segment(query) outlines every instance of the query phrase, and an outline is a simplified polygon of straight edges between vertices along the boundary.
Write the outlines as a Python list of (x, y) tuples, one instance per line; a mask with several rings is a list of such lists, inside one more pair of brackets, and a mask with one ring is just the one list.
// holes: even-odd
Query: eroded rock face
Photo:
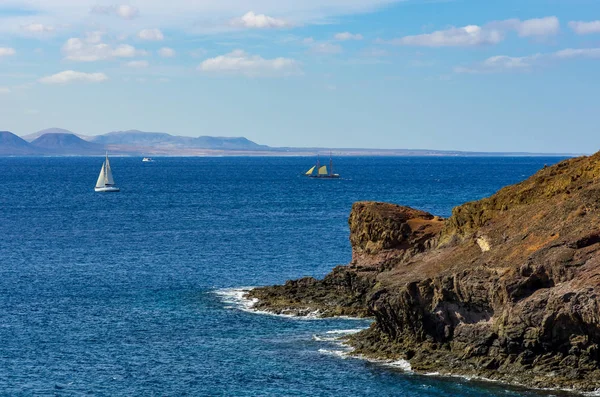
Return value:
[(356, 203), (349, 219), (353, 252), (352, 264), (337, 268), (325, 280), (261, 289), (261, 294), (253, 293), (267, 309), (293, 304), (306, 308), (317, 307), (326, 315), (344, 313), (374, 316), (376, 322), (370, 329), (353, 337), (351, 341), (358, 353), (381, 358), (407, 358), (416, 371), (473, 375), (538, 387), (572, 388), (588, 391), (600, 388), (600, 154), (574, 159), (546, 168), (522, 183), (504, 188), (493, 197), (456, 207), (451, 218), (444, 220), (418, 210), (383, 203)]
[(367, 302), (369, 295), (376, 286), (378, 276), (385, 268), (392, 268), (399, 263), (415, 254), (426, 250), (431, 239), (439, 234), (444, 224), (442, 219), (422, 211), (391, 204), (368, 202), (359, 202), (353, 206), (349, 222), (353, 255), (353, 260), (350, 265), (337, 267), (323, 280), (308, 278), (288, 282), (282, 286), (258, 288), (249, 293), (249, 298), (259, 299), (255, 307), (260, 310), (268, 310), (278, 314), (305, 315), (309, 313), (324, 317), (340, 315), (363, 317), (371, 316)]

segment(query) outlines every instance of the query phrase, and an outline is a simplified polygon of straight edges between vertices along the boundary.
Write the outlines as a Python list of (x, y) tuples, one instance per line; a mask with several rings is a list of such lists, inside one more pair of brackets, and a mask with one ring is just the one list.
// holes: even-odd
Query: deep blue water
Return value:
[(545, 165), (559, 161), (555, 158), (362, 158), (340, 158), (335, 164), (343, 180), (311, 180), (299, 175), (312, 165), (312, 158), (156, 158), (156, 163), (142, 163), (140, 158), (113, 158), (111, 162), (117, 184), (123, 189), (120, 194), (99, 194), (92, 191), (103, 159), (99, 158), (0, 158), (0, 395), (10, 395), (205, 396), (512, 396), (537, 394), (488, 383), (412, 375), (396, 369), (355, 359), (345, 359), (326, 353), (340, 348), (329, 342), (315, 340), (331, 331), (364, 327), (369, 323), (353, 320), (301, 320), (242, 312), (214, 292), (226, 288), (275, 284), (306, 275), (322, 277), (337, 265), (347, 263), (351, 257), (346, 220), (353, 201), (378, 200), (413, 206), (447, 217), (453, 206), (492, 194), (501, 187), (524, 179)]

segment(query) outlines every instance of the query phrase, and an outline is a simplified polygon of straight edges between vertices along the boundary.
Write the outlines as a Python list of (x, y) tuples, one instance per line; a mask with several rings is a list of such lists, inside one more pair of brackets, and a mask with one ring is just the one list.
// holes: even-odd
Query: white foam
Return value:
[(326, 334), (335, 336), (330, 337), (326, 336), (313, 335), (313, 339), (320, 342), (332, 343), (343, 350), (322, 349), (317, 350), (321, 353), (340, 357), (345, 359), (350, 358), (358, 359), (385, 366), (396, 368), (408, 373), (413, 373), (411, 365), (407, 360), (382, 360), (366, 357), (362, 355), (354, 355), (352, 354), (355, 349), (344, 341), (343, 337), (348, 335), (355, 334), (368, 328), (357, 328), (353, 329), (337, 330), (327, 331)]
[(339, 357), (344, 359), (348, 358), (350, 353), (351, 353), (351, 350), (335, 350), (323, 349), (319, 349), (318, 352), (322, 354), (334, 356)]
[(325, 332), (328, 334), (347, 335), (356, 334), (368, 328), (355, 328), (355, 329), (335, 330)]
[(223, 302), (227, 304), (226, 308), (233, 308), (248, 312), (257, 314), (274, 316), (286, 318), (291, 318), (301, 320), (321, 320), (332, 319), (355, 320), (363, 321), (366, 319), (345, 316), (327, 317), (322, 317), (320, 310), (311, 311), (307, 308), (301, 316), (297, 314), (299, 310), (295, 309), (285, 310), (280, 313), (275, 313), (268, 311), (255, 309), (255, 307), (259, 300), (255, 298), (251, 299), (246, 298), (245, 295), (257, 287), (242, 287), (240, 288), (231, 288), (221, 289), (213, 291), (216, 295), (220, 297)]
[[(313, 340), (323, 342), (334, 343), (344, 350), (322, 349), (318, 349), (318, 353), (339, 357), (344, 359), (351, 358), (361, 359), (370, 362), (400, 369), (405, 372), (409, 373), (413, 373), (412, 368), (409, 362), (405, 360), (396, 360), (396, 361), (372, 359), (361, 355), (352, 355), (353, 348), (343, 343), (342, 337), (360, 332), (368, 328), (357, 328), (353, 329), (325, 331), (329, 335), (338, 335), (329, 337), (323, 336), (313, 335)], [(259, 299), (251, 299), (245, 298), (246, 294), (256, 287), (244, 287), (242, 288), (230, 288), (213, 291), (226, 304), (226, 308), (236, 309), (252, 313), (303, 320), (319, 320), (328, 319), (319, 316), (319, 311), (310, 312), (305, 316), (284, 313), (280, 314), (255, 309), (254, 307)], [(496, 383), (501, 383), (528, 388), (530, 388), (517, 382), (504, 382), (483, 377), (451, 374), (442, 374), (438, 372), (430, 372), (422, 374), (426, 376), (463, 378), (468, 381), (475, 380)], [(565, 391), (591, 397), (600, 397), (600, 389), (590, 392), (579, 392), (573, 389), (545, 388), (533, 388), (533, 390), (556, 391)], [(354, 320), (366, 320), (363, 318), (359, 318), (343, 316), (339, 316), (335, 319)]]
[(406, 360), (400, 359), (401, 360), (390, 362), (383, 365), (385, 365), (391, 367), (398, 368), (406, 372), (412, 372), (412, 368), (410, 363)]
[(313, 340), (323, 342), (334, 342), (338, 340), (340, 338), (338, 337), (327, 337), (316, 335), (314, 335), (312, 336)]
[(564, 392), (578, 394), (580, 395), (593, 397), (594, 396), (600, 396), (600, 389), (596, 389), (595, 391), (591, 392), (584, 392), (576, 390), (572, 388), (536, 388), (523, 384), (519, 382), (511, 381), (505, 381), (493, 379), (488, 378), (480, 376), (474, 376), (455, 374), (442, 374), (438, 372), (432, 372), (428, 373), (425, 373), (422, 375), (447, 378), (459, 378), (465, 380), (469, 382), (474, 380), (482, 382), (502, 384), (511, 386), (520, 387), (526, 389), (541, 391), (556, 392)]
[(224, 303), (229, 304), (226, 308), (236, 308), (245, 311), (254, 312), (254, 307), (258, 301), (258, 299), (251, 299), (245, 298), (245, 295), (255, 287), (245, 287), (243, 288), (238, 288), (222, 289), (214, 291), (215, 294), (221, 298)]
[(220, 297), (223, 302), (227, 304), (225, 308), (231, 308), (257, 314), (266, 315), (303, 320), (317, 320), (324, 319), (320, 314), (319, 310), (311, 311), (306, 310), (306, 314), (301, 316), (294, 313), (293, 314), (291, 309), (289, 312), (275, 313), (256, 309), (255, 307), (259, 300), (257, 298), (249, 299), (244, 296), (256, 287), (244, 287), (240, 288), (231, 288), (215, 290), (213, 293)]

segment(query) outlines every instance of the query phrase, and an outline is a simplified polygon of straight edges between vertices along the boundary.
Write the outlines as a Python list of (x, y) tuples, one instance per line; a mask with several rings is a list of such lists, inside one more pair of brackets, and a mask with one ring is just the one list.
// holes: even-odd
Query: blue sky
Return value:
[(94, 135), (116, 130), (138, 129), (184, 135), (242, 136), (271, 146), (307, 146), (592, 153), (600, 148), (599, 107), (597, 97), (600, 80), (600, 0), (505, 0), (501, 1), (353, 0), (206, 0), (194, 2), (186, 0), (0, 0), (0, 129), (23, 135), (48, 127), (61, 127), (83, 134)]

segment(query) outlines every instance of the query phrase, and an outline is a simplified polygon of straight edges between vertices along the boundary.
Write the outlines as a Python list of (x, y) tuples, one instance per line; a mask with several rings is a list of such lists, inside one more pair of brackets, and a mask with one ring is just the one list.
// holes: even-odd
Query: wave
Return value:
[(402, 359), (396, 361), (385, 363), (383, 364), (386, 366), (396, 368), (403, 370), (405, 372), (412, 372), (412, 368), (410, 362), (406, 360)]
[(367, 319), (346, 316), (326, 317), (322, 317), (319, 310), (311, 311), (307, 310), (306, 314), (300, 315), (293, 313), (276, 313), (265, 310), (260, 310), (255, 307), (258, 302), (256, 298), (250, 299), (245, 297), (246, 294), (258, 287), (240, 287), (236, 288), (231, 288), (219, 289), (212, 292), (220, 298), (223, 303), (227, 304), (226, 308), (232, 308), (256, 314), (267, 315), (286, 318), (291, 318), (301, 320), (317, 320), (338, 319), (364, 321)]
[(365, 330), (365, 328), (364, 328), (356, 328), (352, 329), (336, 330), (327, 331), (326, 334), (348, 335), (355, 334)]
[(340, 345), (342, 345), (343, 337), (358, 333), (368, 328), (367, 327), (360, 328), (346, 329), (326, 331), (325, 334), (315, 334), (312, 336), (313, 340), (323, 342), (339, 342)]
[[(345, 343), (344, 337), (363, 331), (368, 327), (360, 328), (333, 330), (327, 331), (323, 334), (316, 334), (312, 336), (313, 340), (328, 344), (328, 348), (319, 348), (318, 353), (345, 359), (357, 359), (391, 368), (398, 369), (407, 374), (414, 374), (410, 363), (406, 360), (383, 360), (352, 354), (355, 349)], [(244, 296), (256, 287), (241, 287), (216, 290), (212, 292), (219, 297), (225, 303), (227, 308), (232, 308), (250, 313), (303, 320), (323, 320), (332, 319), (319, 317), (319, 311), (310, 312), (307, 316), (301, 316), (290, 314), (281, 314), (255, 309), (258, 299), (249, 299)], [(454, 374), (445, 374), (438, 372), (421, 373), (424, 376), (447, 378), (459, 378), (469, 381), (500, 383), (532, 390), (551, 391), (574, 393), (588, 397), (600, 397), (600, 389), (590, 392), (582, 392), (571, 389), (547, 388), (533, 388), (514, 382), (504, 382), (483, 377)], [(364, 321), (366, 319), (340, 316), (333, 319), (354, 320)]]
[(337, 350), (323, 349), (323, 348), (318, 350), (318, 352), (322, 354), (334, 356), (339, 357), (343, 359), (346, 359), (352, 356), (350, 356), (351, 351), (349, 350)]

